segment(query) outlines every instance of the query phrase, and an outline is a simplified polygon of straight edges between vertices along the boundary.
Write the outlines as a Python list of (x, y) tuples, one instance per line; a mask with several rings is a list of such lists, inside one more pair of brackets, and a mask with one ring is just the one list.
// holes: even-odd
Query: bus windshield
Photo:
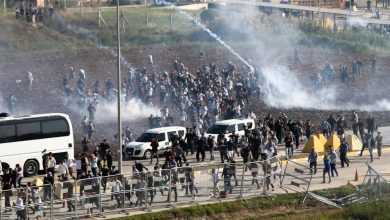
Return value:
[(225, 134), (228, 127), (227, 125), (214, 125), (208, 129), (207, 133), (212, 134)]

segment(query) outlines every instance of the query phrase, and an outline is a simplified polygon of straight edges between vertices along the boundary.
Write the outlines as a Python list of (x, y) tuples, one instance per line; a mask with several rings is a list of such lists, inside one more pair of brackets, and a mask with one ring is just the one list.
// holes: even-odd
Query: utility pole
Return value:
[(80, 0), (80, 8), (81, 16), (83, 19), (83, 0)]
[(6, 1), (7, 0), (4, 0), (4, 5), (3, 3), (4, 10), (4, 14), (7, 15)]
[(122, 174), (122, 162), (123, 158), (122, 157), (122, 134), (121, 113), (121, 65), (120, 60), (121, 62), (120, 43), (120, 28), (119, 24), (120, 20), (119, 9), (119, 0), (117, 0), (117, 77), (118, 83), (117, 87), (118, 91), (117, 97), (118, 117), (118, 142), (119, 147), (118, 150), (119, 155), (118, 160), (118, 168), (119, 174)]

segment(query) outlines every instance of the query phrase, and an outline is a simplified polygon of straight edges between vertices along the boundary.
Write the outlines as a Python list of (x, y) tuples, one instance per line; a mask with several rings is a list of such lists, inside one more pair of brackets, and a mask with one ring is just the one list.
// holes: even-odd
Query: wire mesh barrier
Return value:
[(366, 163), (368, 169), (364, 178), (363, 183), (360, 188), (361, 192), (369, 197), (373, 197), (381, 199), (388, 199), (389, 197), (390, 190), (389, 186), (390, 178), (389, 173), (385, 172), (381, 172), (376, 169), (373, 167), (368, 163)]
[[(313, 177), (313, 175), (316, 171), (316, 167), (314, 169), (296, 162), (292, 160), (288, 160), (285, 166), (281, 183), (281, 188), (288, 193), (288, 191), (299, 192), (304, 192), (305, 196), (301, 204), (306, 204), (308, 198), (311, 198), (326, 204), (338, 208), (342, 208), (338, 204), (333, 201), (332, 200), (309, 191)], [(296, 165), (291, 167), (291, 164)]]
[(245, 164), (239, 163), (210, 163), (193, 166), (176, 167), (169, 169), (163, 169), (157, 166), (154, 170), (150, 170), (146, 172), (137, 172), (135, 169), (131, 175), (114, 175), (83, 179), (57, 182), (53, 185), (49, 184), (37, 183), (17, 189), (3, 190), (0, 196), (0, 219), (25, 219), (38, 217), (42, 219), (69, 219), (93, 216), (103, 217), (110, 214), (127, 214), (138, 211), (148, 211), (188, 204), (195, 204), (213, 201), (220, 201), (226, 198), (243, 200), (257, 196), (271, 198), (273, 189), (280, 188), (287, 192), (301, 192), (306, 193), (304, 201), (309, 197), (336, 207), (352, 202), (364, 202), (369, 195), (379, 198), (387, 198), (389, 194), (389, 181), (390, 177), (387, 173), (377, 171), (368, 164), (368, 169), (364, 182), (354, 194), (337, 200), (332, 200), (309, 192), (313, 174), (310, 168), (294, 161), (289, 160), (283, 168), (279, 158), (274, 157), (266, 160), (249, 162)]
[[(313, 173), (310, 167), (303, 165), (292, 160), (288, 160), (284, 168), (283, 176), (281, 182), (281, 188), (285, 190), (286, 192), (290, 191), (297, 192), (308, 192), (310, 187), (311, 181), (313, 177)], [(290, 164), (296, 165), (294, 166), (290, 166)]]

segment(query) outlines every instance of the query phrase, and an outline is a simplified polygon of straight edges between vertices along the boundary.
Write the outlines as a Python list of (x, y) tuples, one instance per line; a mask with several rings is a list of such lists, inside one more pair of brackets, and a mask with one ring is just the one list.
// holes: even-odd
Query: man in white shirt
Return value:
[(181, 110), (179, 117), (180, 117), (180, 125), (183, 126), (184, 126), (187, 119), (187, 112), (186, 114), (185, 110)]
[(112, 190), (111, 190), (114, 194), (115, 198), (117, 202), (117, 206), (120, 207), (121, 205), (122, 197), (121, 192), (120, 194), (122, 188), (122, 184), (120, 180), (118, 180), (116, 176), (113, 176), (113, 181), (111, 182), (112, 186)]
[(80, 155), (79, 154), (76, 158), (75, 162), (76, 164), (76, 173), (77, 177), (76, 178), (78, 179), (82, 172), (81, 161)]
[(61, 177), (61, 180), (65, 179), (66, 175), (67, 177), (68, 172), (68, 168), (66, 164), (65, 164), (63, 160), (61, 160), (60, 164), (58, 166), (57, 170), (59, 173)]
[(47, 168), (47, 172), (51, 172), (54, 177), (55, 168), (56, 164), (56, 161), (54, 157), (53, 157), (51, 152), (50, 151), (48, 155)]
[(215, 169), (215, 168), (213, 168), (211, 174), (213, 185), (213, 195), (211, 196), (216, 197), (216, 193), (219, 192), (218, 184), (219, 178), (218, 170), (217, 172)]
[(65, 158), (65, 164), (66, 164), (68, 168), (68, 172), (70, 176), (74, 179), (73, 170), (72, 166), (73, 167), (74, 160), (69, 158), (69, 154), (67, 154)]

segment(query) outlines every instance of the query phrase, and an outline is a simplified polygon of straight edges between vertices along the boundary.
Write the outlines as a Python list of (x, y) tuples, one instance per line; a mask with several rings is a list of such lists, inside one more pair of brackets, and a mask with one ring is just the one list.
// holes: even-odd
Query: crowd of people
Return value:
[[(363, 68), (363, 62), (359, 59), (354, 58), (351, 64), (351, 68), (348, 68), (347, 65), (340, 65), (338, 69), (335, 69), (332, 64), (326, 63), (324, 67), (317, 73), (311, 76), (310, 77), (314, 89), (319, 89), (325, 86), (327, 86), (339, 80), (341, 82), (346, 83), (358, 80), (362, 78), (364, 73)], [(373, 77), (377, 74), (377, 60), (375, 56), (370, 59), (368, 66), (369, 65), (370, 70), (366, 72), (370, 72)], [(295, 60), (299, 60), (297, 53), (295, 51)]]

